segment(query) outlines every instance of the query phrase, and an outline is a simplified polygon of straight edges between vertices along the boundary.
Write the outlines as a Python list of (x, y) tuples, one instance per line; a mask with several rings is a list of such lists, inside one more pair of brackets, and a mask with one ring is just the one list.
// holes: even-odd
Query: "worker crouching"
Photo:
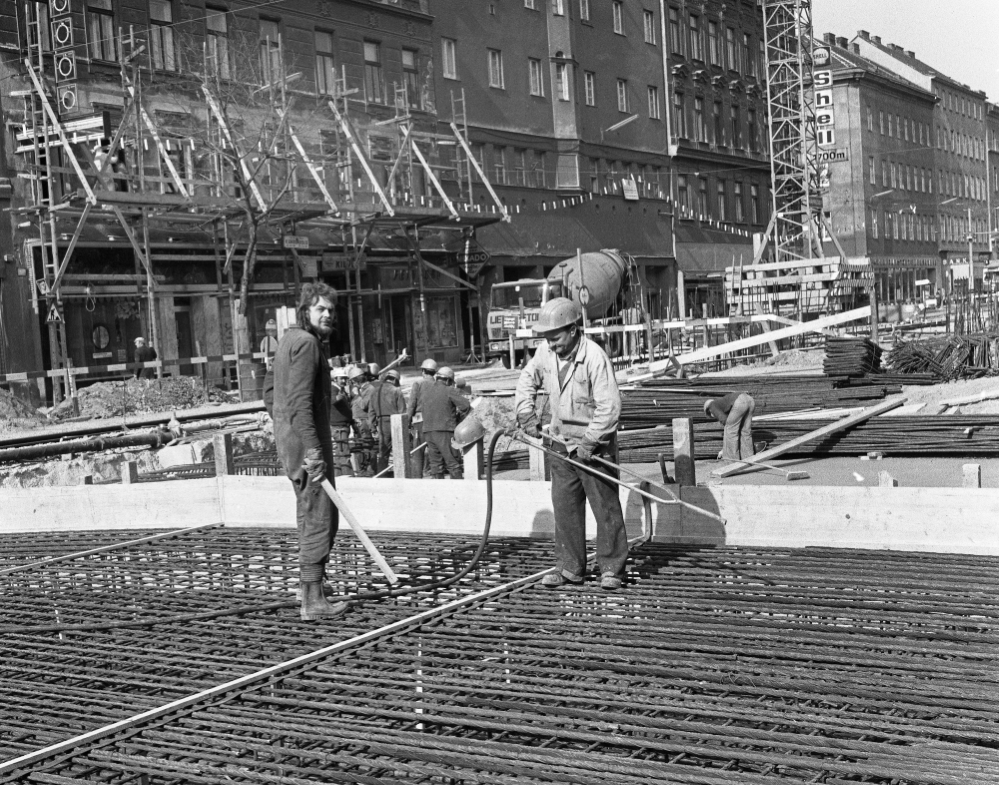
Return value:
[(724, 426), (723, 448), (719, 457), (724, 460), (745, 460), (755, 455), (752, 437), (752, 419), (755, 408), (755, 401), (747, 392), (731, 393), (721, 398), (707, 400), (704, 404), (704, 413)]
[(338, 527), (339, 512), (321, 486), (324, 479), (334, 483), (334, 460), (330, 419), (332, 399), (326, 342), (333, 329), (336, 291), (322, 282), (303, 285), (298, 308), (298, 324), (286, 330), (278, 345), (273, 364), (273, 405), (274, 433), (279, 461), (295, 488), (301, 588), (301, 617), (306, 620), (332, 617), (342, 614), (347, 608), (345, 603), (330, 604), (322, 592), (325, 569)]
[[(612, 452), (621, 410), (621, 400), (612, 365), (605, 352), (582, 333), (580, 306), (566, 298), (555, 298), (543, 306), (534, 330), (546, 339), (520, 374), (516, 394), (516, 411), (519, 425), (528, 435), (538, 438), (542, 433), (536, 406), (538, 394), (548, 394), (551, 414), (550, 432), (555, 438), (552, 449), (581, 463), (588, 463), (595, 454)], [(555, 521), (555, 554), (557, 571), (545, 576), (542, 584), (551, 588), (583, 581), (586, 567), (585, 504), (589, 501), (597, 522), (597, 560), (603, 588), (612, 590), (620, 587), (628, 552), (627, 536), (617, 486), (598, 471), (590, 472), (556, 458), (551, 462), (552, 498)]]

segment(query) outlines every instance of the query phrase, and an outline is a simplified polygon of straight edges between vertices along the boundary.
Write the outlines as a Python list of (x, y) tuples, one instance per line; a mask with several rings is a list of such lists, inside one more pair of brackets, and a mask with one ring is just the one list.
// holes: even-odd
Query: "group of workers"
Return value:
[[(339, 523), (339, 512), (321, 486), (323, 481), (333, 482), (344, 455), (341, 451), (352, 427), (378, 444), (378, 460), (388, 460), (382, 435), (391, 430), (384, 418), (403, 411), (410, 413), (419, 440), (426, 442), (433, 474), (461, 477), (461, 465), (453, 456), (450, 434), (470, 406), (453, 388), (453, 372), (427, 359), (407, 403), (398, 387), (398, 374), (387, 373), (383, 382), (376, 367), (360, 366), (331, 372), (325, 343), (332, 330), (336, 292), (323, 282), (303, 285), (296, 324), (279, 341), (264, 393), (273, 417), (279, 459), (296, 492), (302, 619), (334, 618), (347, 610), (346, 602), (330, 603), (323, 590), (325, 568)], [(520, 374), (515, 397), (516, 416), (521, 434), (541, 443), (551, 454), (551, 493), (555, 523), (554, 568), (541, 582), (552, 590), (586, 581), (585, 507), (588, 501), (597, 520), (596, 561), (601, 588), (615, 592), (622, 587), (629, 547), (614, 469), (607, 470), (605, 456), (613, 456), (621, 405), (614, 369), (605, 351), (583, 333), (581, 306), (566, 298), (556, 298), (543, 305), (533, 330), (545, 339)], [(752, 455), (752, 440), (748, 437), (753, 405), (747, 394), (705, 402), (705, 412), (726, 425), (725, 456), (743, 460)], [(539, 408), (540, 399), (547, 399), (544, 416)]]

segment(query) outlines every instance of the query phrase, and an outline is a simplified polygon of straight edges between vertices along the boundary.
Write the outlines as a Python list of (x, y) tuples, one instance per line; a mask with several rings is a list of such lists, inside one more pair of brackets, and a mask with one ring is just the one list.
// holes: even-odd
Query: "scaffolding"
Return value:
[[(425, 307), (424, 274), (427, 270), (477, 294), (477, 283), (425, 260), (420, 243), (421, 232), (453, 233), (457, 242), (481, 227), (510, 217), (472, 153), (465, 128), (453, 122), (442, 128), (432, 114), (411, 112), (417, 101), (409, 84), (393, 85), (386, 103), (375, 103), (343, 65), (328, 96), (317, 98), (303, 111), (301, 90), (293, 98), (287, 85), (302, 74), (286, 73), (281, 40), (273, 42), (274, 56), (255, 85), (246, 86), (242, 96), (261, 98), (253, 129), (232, 96), (219, 91), (218, 68), (205, 48), (200, 69), (187, 75), (204, 102), (189, 101), (182, 128), (171, 128), (143, 87), (152, 49), (133, 29), (117, 30), (122, 108), (113, 118), (109, 112), (82, 113), (74, 101), (63, 100), (65, 83), (57, 69), (57, 55), (41, 28), (49, 22), (49, 4), (27, 0), (18, 16), (23, 59), (23, 123), (17, 134), (20, 177), (28, 181), (23, 203), (15, 208), (29, 254), (35, 312), (48, 314), (50, 367), (65, 367), (68, 359), (63, 302), (74, 297), (130, 294), (143, 300), (151, 339), (157, 344), (157, 300), (163, 286), (158, 267), (162, 260), (202, 262), (215, 267), (214, 293), (228, 298), (234, 333), (251, 292), (259, 291), (253, 280), (257, 258), (291, 257), (291, 281), (286, 273), (283, 291), (320, 272), (323, 250), (338, 249), (349, 281), (350, 344), (356, 357), (365, 358), (362, 299), (383, 293), (363, 286), (361, 269), (375, 235), (395, 237), (411, 268), (421, 308)], [(126, 284), (112, 276), (88, 282), (83, 292), (65, 277), (83, 239), (116, 241), (108, 226), (127, 240), (135, 259), (135, 275)], [(472, 202), (473, 171), (491, 201)], [(306, 240), (318, 236), (321, 248)]]

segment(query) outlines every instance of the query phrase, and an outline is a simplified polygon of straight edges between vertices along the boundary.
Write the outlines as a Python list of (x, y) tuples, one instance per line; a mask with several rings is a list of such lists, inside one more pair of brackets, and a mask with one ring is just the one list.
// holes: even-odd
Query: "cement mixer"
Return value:
[(523, 361), (525, 352), (531, 352), (543, 341), (532, 332), (532, 325), (538, 318), (541, 307), (550, 299), (561, 296), (570, 297), (583, 307), (588, 321), (593, 322), (613, 314), (629, 270), (629, 263), (618, 250), (606, 249), (597, 252), (586, 252), (557, 263), (545, 279), (525, 279), (493, 285), (490, 297), (490, 307), (487, 321), (488, 339), (486, 356), (490, 359), (502, 358), (508, 368)]

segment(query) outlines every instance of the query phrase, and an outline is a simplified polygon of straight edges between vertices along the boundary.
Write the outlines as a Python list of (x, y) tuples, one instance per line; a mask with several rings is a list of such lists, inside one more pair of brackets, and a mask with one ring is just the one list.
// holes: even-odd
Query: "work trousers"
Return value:
[(436, 479), (442, 479), (445, 468), (452, 479), (463, 479), (463, 463), (459, 458), (456, 451), (452, 448), (450, 442), (453, 436), (453, 431), (425, 431), (423, 435), (427, 445), (427, 459), (429, 463), (431, 476)]
[(371, 434), (367, 428), (360, 428), (355, 425), (355, 435), (354, 450), (357, 460), (357, 475), (362, 476), (369, 477), (373, 475), (374, 457), (375, 443)]
[[(318, 482), (311, 482), (303, 467), (291, 478), (296, 494), (296, 515), (299, 540), (299, 553), (300, 581), (305, 582), (316, 582), (323, 580), (326, 564), (338, 529), (339, 519), (339, 511)], [(335, 486), (332, 467), (327, 462), (327, 478)]]
[(376, 474), (386, 469), (391, 461), (392, 451), (391, 417), (382, 416), (379, 420), (377, 434), (375, 440), (376, 444), (375, 469)]
[[(550, 462), (552, 488), (552, 498), (555, 522), (555, 553), (556, 565), (567, 579), (579, 579), (584, 575), (586, 564), (585, 505), (589, 501), (597, 523), (596, 559), (600, 573), (618, 575), (623, 572), (628, 553), (627, 535), (617, 485), (590, 472), (572, 465), (553, 456)], [(565, 456), (567, 450), (561, 445), (555, 445), (555, 451)]]
[(334, 466), (334, 476), (353, 476), (354, 472), (351, 463), (350, 436), (350, 429), (348, 425), (339, 426), (334, 424), (331, 429), (333, 444)]
[(728, 414), (724, 428), (724, 434), (722, 458), (726, 460), (750, 459), (755, 454), (753, 445), (752, 432), (752, 417), (755, 410), (755, 402), (753, 398), (744, 392), (737, 398)]
[[(424, 476), (426, 447), (418, 450), (410, 456), (412, 477), (421, 478)], [(413, 445), (414, 449), (425, 441), (425, 436), (423, 430), (423, 421), (421, 420), (412, 424), (415, 434)]]

